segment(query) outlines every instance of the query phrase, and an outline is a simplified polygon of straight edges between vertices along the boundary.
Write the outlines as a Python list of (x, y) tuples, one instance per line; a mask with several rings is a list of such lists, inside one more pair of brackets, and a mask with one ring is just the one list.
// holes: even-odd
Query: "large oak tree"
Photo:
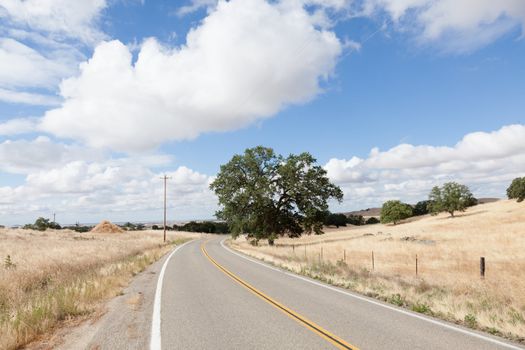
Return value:
[(332, 198), (341, 202), (343, 195), (341, 189), (330, 182), (324, 170), (308, 152), (286, 157), (274, 154), (273, 148), (258, 147), (247, 149), (243, 155), (236, 155), (226, 164), (222, 165), (216, 179), (211, 183), (210, 187), (218, 197), (221, 208), (216, 214), (217, 218), (227, 221), (234, 238), (243, 232), (256, 240), (267, 239), (271, 245), (278, 236), (287, 235), (291, 237), (297, 237), (304, 233), (322, 233), (323, 220), (328, 208), (328, 201)]

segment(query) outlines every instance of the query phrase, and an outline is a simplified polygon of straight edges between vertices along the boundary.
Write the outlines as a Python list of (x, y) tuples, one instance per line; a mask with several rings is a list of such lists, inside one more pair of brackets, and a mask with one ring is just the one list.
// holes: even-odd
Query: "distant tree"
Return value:
[(222, 222), (205, 221), (201, 222), (192, 221), (181, 226), (175, 225), (172, 228), (177, 231), (195, 232), (208, 233), (225, 234), (230, 233), (228, 225), (226, 223)]
[(125, 224), (119, 226), (123, 229), (127, 231), (132, 231), (136, 230), (136, 225), (130, 222), (126, 222)]
[(160, 229), (158, 225), (154, 224), (153, 226), (152, 224), (152, 230), (159, 230)]
[(325, 226), (335, 226), (338, 228), (341, 226), (346, 226), (347, 222), (347, 218), (346, 215), (342, 214), (331, 213), (327, 213), (324, 223)]
[(380, 218), (381, 223), (388, 223), (393, 222), (394, 226), (401, 220), (408, 218), (412, 216), (412, 208), (410, 205), (403, 203), (398, 200), (391, 200), (384, 203), (381, 210), (381, 220)]
[(517, 199), (517, 202), (522, 202), (525, 198), (525, 177), (518, 177), (513, 180), (511, 184), (508, 188), (507, 191), (507, 195), (509, 199)]
[(27, 224), (23, 226), (23, 229), (31, 229), (35, 230), (44, 231), (48, 229), (48, 228), (53, 229), (61, 229), (61, 227), (58, 223), (52, 222), (50, 222), (50, 219), (42, 218), (44, 217), (40, 217), (36, 219), (34, 224)]
[(376, 224), (380, 223), (380, 220), (375, 217), (371, 217), (369, 218), (365, 221), (366, 226), (367, 225), (374, 224)]
[(298, 237), (304, 232), (322, 234), (323, 219), (328, 208), (328, 200), (332, 198), (341, 201), (343, 197), (341, 189), (330, 182), (323, 167), (316, 164), (316, 160), (308, 152), (284, 157), (274, 153), (273, 149), (259, 146), (247, 150), (241, 155), (235, 155), (227, 164), (222, 165), (216, 178), (210, 186), (217, 196), (221, 209), (216, 213), (216, 217), (227, 222), (234, 237), (242, 233), (247, 233), (249, 238), (253, 238), (257, 241), (266, 238), (271, 245), (278, 236)]
[(441, 212), (448, 212), (453, 217), (455, 211), (465, 211), (466, 208), (477, 202), (467, 186), (453, 182), (448, 182), (441, 187), (435, 186), (429, 194), (429, 201), (428, 208), (431, 214), (435, 215)]
[(72, 230), (76, 232), (83, 233), (88, 232), (93, 228), (90, 226), (82, 226), (78, 223), (73, 226), (68, 226), (64, 227), (64, 229), (68, 229)]
[(35, 222), (33, 225), (33, 226), (35, 230), (44, 231), (48, 228), (49, 228), (50, 222), (50, 220), (42, 217), (39, 217)]
[(425, 215), (429, 213), (428, 207), (429, 201), (427, 200), (423, 201), (419, 201), (413, 208), (413, 216), (418, 216)]
[(57, 223), (55, 222), (50, 222), (49, 221), (48, 228), (53, 229), (59, 230), (63, 228)]
[(347, 218), (347, 223), (353, 225), (358, 226), (363, 225), (365, 224), (365, 220), (363, 216), (361, 215), (349, 215)]
[(470, 200), (467, 200), (467, 207), (475, 206), (478, 205), (478, 199), (474, 197), (471, 197)]

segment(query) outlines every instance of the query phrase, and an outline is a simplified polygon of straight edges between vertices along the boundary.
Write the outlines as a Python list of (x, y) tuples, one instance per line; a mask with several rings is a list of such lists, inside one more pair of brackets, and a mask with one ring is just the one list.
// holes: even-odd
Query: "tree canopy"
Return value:
[(448, 212), (453, 217), (455, 211), (464, 211), (468, 207), (476, 204), (477, 200), (475, 199), (467, 186), (454, 182), (447, 182), (442, 187), (436, 186), (432, 189), (429, 195), (429, 201), (428, 208), (431, 214), (435, 215), (441, 212)]
[(365, 220), (363, 216), (361, 215), (348, 215), (347, 219), (347, 223), (358, 226), (363, 225), (365, 224)]
[(369, 217), (365, 222), (366, 225), (376, 224), (380, 223), (380, 220), (375, 217)]
[(419, 216), (424, 215), (429, 213), (428, 206), (429, 203), (431, 203), (427, 200), (423, 200), (425, 201), (419, 201), (413, 208), (413, 216)]
[(517, 199), (517, 202), (522, 202), (525, 198), (525, 177), (518, 177), (513, 180), (511, 184), (508, 188), (507, 191), (507, 195), (509, 199)]
[(206, 221), (200, 222), (192, 221), (180, 226), (174, 224), (173, 229), (177, 231), (195, 232), (210, 233), (225, 234), (229, 233), (229, 229), (227, 224), (223, 222), (218, 222)]
[(381, 210), (381, 217), (380, 219), (381, 223), (388, 223), (392, 222), (395, 225), (401, 220), (408, 218), (412, 216), (412, 208), (410, 205), (403, 203), (398, 200), (391, 200), (384, 203)]
[(347, 222), (347, 217), (345, 214), (339, 213), (340, 214), (332, 213), (327, 213), (323, 222), (324, 226), (335, 226), (338, 228), (341, 226), (346, 226)]
[(22, 228), (27, 229), (32, 229), (42, 231), (44, 231), (48, 229), (61, 229), (61, 227), (58, 223), (52, 222), (50, 222), (50, 219), (42, 218), (44, 217), (40, 217), (36, 219), (34, 224), (27, 224)]
[(210, 187), (218, 197), (221, 208), (216, 214), (217, 218), (227, 222), (234, 237), (244, 232), (256, 240), (267, 239), (271, 245), (276, 237), (282, 235), (297, 237), (304, 233), (322, 233), (322, 226), (328, 207), (328, 200), (333, 199), (341, 201), (343, 197), (341, 189), (330, 182), (324, 170), (308, 152), (286, 157), (274, 154), (273, 149), (260, 146), (245, 150), (244, 154), (235, 156), (227, 163), (222, 165), (216, 179), (211, 183)]

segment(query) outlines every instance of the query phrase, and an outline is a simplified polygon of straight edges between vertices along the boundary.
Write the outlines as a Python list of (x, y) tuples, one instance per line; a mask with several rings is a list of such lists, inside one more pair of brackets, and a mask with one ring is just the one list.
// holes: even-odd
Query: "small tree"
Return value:
[(63, 228), (57, 223), (55, 222), (49, 222), (48, 228), (53, 229), (59, 230)]
[(380, 220), (375, 217), (369, 217), (365, 222), (366, 225), (375, 224), (381, 223), (380, 222)]
[(525, 177), (520, 177), (522, 178), (515, 178), (510, 185), (507, 190), (507, 195), (509, 199), (517, 199), (517, 202), (522, 202), (525, 198)]
[(61, 227), (58, 223), (54, 222), (50, 222), (50, 219), (42, 218), (44, 217), (39, 217), (35, 222), (34, 224), (27, 224), (23, 226), (23, 229), (31, 229), (35, 230), (44, 231), (48, 229), (61, 229)]
[(414, 207), (413, 210), (413, 214), (414, 216), (418, 216), (425, 215), (429, 213), (428, 207), (429, 201), (427, 200), (423, 201), (419, 201)]
[(217, 195), (221, 209), (216, 213), (216, 217), (227, 222), (233, 237), (245, 232), (256, 241), (267, 238), (270, 245), (276, 237), (285, 234), (291, 237), (299, 237), (303, 232), (320, 234), (330, 198), (341, 202), (343, 195), (341, 189), (329, 181), (325, 171), (308, 152), (286, 157), (274, 154), (273, 149), (260, 146), (246, 150), (243, 155), (236, 155), (226, 164), (221, 166), (220, 171), (210, 187)]
[(48, 227), (49, 229), (50, 221), (51, 220), (40, 217), (35, 221), (35, 222), (33, 225), (34, 229), (41, 231), (45, 231)]
[(328, 212), (323, 223), (326, 226), (335, 226), (338, 228), (341, 226), (346, 226), (347, 222), (347, 218), (346, 215), (342, 214), (337, 214)]
[(347, 219), (347, 223), (358, 226), (363, 225), (365, 224), (365, 220), (363, 216), (361, 215), (349, 215)]
[(454, 211), (465, 211), (466, 208), (473, 205), (477, 202), (467, 186), (453, 182), (447, 182), (442, 187), (436, 186), (432, 189), (429, 195), (429, 201), (428, 208), (432, 215), (436, 215), (441, 212), (447, 212), (454, 218)]
[(381, 210), (381, 220), (380, 218), (381, 223), (388, 223), (393, 222), (394, 226), (401, 220), (405, 219), (412, 216), (412, 208), (410, 205), (403, 203), (398, 200), (391, 200), (384, 203)]

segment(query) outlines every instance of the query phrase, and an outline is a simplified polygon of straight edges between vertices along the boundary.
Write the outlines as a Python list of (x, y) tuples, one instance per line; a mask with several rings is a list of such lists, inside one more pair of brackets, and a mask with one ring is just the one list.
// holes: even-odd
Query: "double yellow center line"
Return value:
[(354, 350), (358, 350), (358, 348), (348, 343), (342, 339), (334, 335), (320, 326), (309, 320), (303, 316), (288, 308), (254, 287), (218, 263), (209, 255), (205, 247), (206, 242), (201, 243), (201, 250), (208, 259), (213, 264), (221, 271), (229, 277), (271, 305), (275, 307), (302, 325), (331, 343), (339, 349)]

